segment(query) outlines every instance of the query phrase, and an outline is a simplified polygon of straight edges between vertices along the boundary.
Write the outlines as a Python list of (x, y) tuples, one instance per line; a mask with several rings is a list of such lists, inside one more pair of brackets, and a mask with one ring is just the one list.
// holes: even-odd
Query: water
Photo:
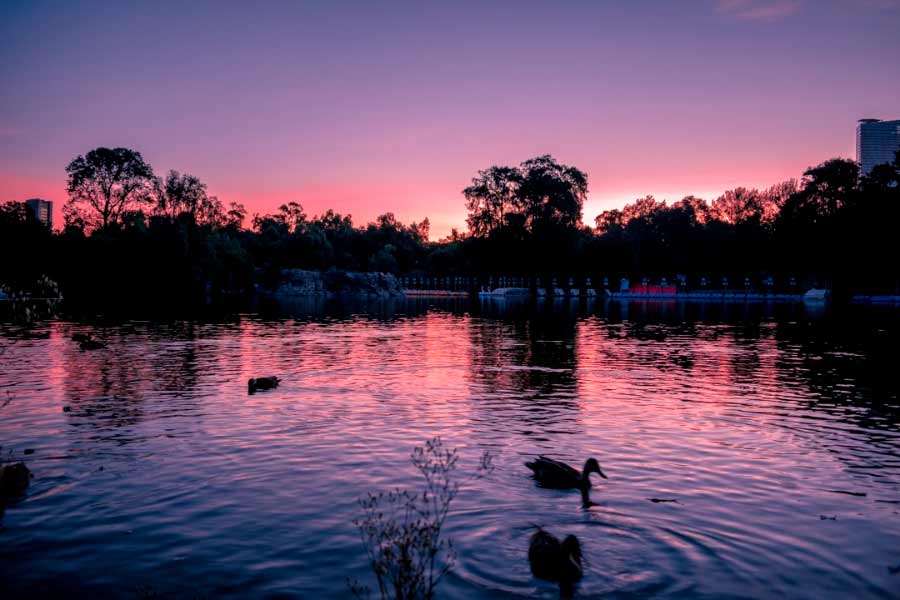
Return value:
[[(436, 434), (461, 451), (461, 475), (469, 475), (485, 448), (496, 454), (494, 474), (464, 485), (446, 526), (460, 559), (439, 589), (441, 598), (559, 597), (557, 587), (531, 577), (526, 558), (533, 524), (580, 537), (588, 563), (578, 596), (701, 598), (884, 598), (900, 596), (900, 577), (888, 569), (900, 563), (900, 408), (896, 375), (900, 318), (892, 309), (833, 315), (795, 306), (551, 303), (540, 307), (419, 301), (364, 306), (306, 303), (214, 321), (50, 323), (47, 339), (23, 338), (6, 326), (0, 343), (0, 440), (4, 451), (34, 449), (25, 459), (36, 475), (25, 500), (7, 508), (0, 534), (0, 597), (135, 597), (146, 592), (167, 596), (347, 598), (347, 576), (373, 582), (353, 519), (361, 514), (357, 500), (363, 493), (419, 483), (408, 457), (413, 447)], [(591, 497), (599, 506), (582, 510), (578, 493), (536, 488), (522, 462), (540, 452), (579, 465), (590, 455), (598, 458), (610, 480), (599, 480)], [(246, 380), (267, 373), (284, 378), (278, 390), (247, 396)], [(108, 342), (108, 349), (85, 352), (69, 339), (74, 331), (89, 331)]]

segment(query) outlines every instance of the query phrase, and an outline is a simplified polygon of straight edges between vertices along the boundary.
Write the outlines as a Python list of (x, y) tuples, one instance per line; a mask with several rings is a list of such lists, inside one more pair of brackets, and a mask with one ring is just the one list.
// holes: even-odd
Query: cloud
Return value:
[(883, 10), (895, 10), (900, 9), (900, 0), (861, 0), (862, 4), (866, 7)]
[(736, 19), (750, 21), (775, 21), (796, 14), (803, 6), (805, 0), (714, 0), (715, 12)]
[[(715, 12), (729, 18), (746, 21), (775, 21), (795, 15), (808, 6), (817, 6), (808, 0), (712, 0)], [(858, 9), (881, 11), (895, 11), (900, 10), (900, 0), (838, 0), (832, 4), (843, 4)], [(824, 2), (824, 0), (816, 0), (816, 2)]]

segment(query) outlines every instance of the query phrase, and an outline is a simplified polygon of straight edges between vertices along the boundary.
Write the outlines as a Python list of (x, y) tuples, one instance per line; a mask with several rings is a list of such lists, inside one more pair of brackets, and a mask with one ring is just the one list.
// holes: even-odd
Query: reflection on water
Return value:
[[(459, 565), (440, 587), (442, 598), (558, 597), (557, 587), (532, 577), (526, 556), (535, 523), (580, 538), (585, 556), (585, 575), (576, 592), (583, 596), (648, 597), (898, 597), (900, 578), (888, 569), (900, 562), (900, 406), (896, 375), (900, 319), (894, 310), (812, 314), (802, 305), (623, 304), (549, 299), (535, 304), (416, 299), (402, 302), (300, 300), (287, 305), (262, 304), (252, 313), (222, 321), (52, 323), (46, 340), (5, 330), (0, 358), (0, 440), (4, 451), (34, 448), (27, 461), (36, 475), (26, 500), (7, 508), (0, 537), (0, 596), (132, 597), (139, 586), (176, 597), (347, 597), (346, 576), (369, 578), (364, 550), (353, 524), (360, 494), (417, 481), (407, 457), (414, 446), (437, 434), (462, 451), (463, 469), (472, 469), (485, 448), (497, 454), (495, 473), (464, 488), (446, 527), (460, 554)], [(583, 511), (578, 493), (537, 488), (522, 462), (540, 453), (578, 465), (595, 455), (610, 478), (599, 483), (591, 498), (600, 505)], [(280, 388), (248, 397), (246, 379), (271, 373), (283, 378)], [(109, 348), (86, 353), (69, 339), (73, 332), (90, 330)]]

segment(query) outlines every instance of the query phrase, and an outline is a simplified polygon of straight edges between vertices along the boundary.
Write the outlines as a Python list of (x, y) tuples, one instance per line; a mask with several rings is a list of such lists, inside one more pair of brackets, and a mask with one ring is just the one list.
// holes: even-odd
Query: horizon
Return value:
[(669, 202), (690, 194), (710, 200), (732, 187), (763, 188), (801, 175), (805, 169), (834, 157), (853, 158), (857, 119), (899, 117), (900, 82), (888, 76), (899, 53), (900, 1), (832, 2), (720, 0), (675, 7), (653, 3), (632, 7), (570, 3), (566, 8), (531, 5), (510, 19), (500, 7), (410, 7), (379, 11), (371, 7), (276, 6), (261, 13), (232, 4), (211, 15), (207, 5), (193, 5), (172, 22), (173, 7), (119, 6), (95, 18), (102, 5), (4, 4), (0, 47), (8, 59), (0, 69), (7, 90), (0, 98), (0, 199), (42, 198), (54, 202), (54, 223), (62, 223), (66, 163), (98, 146), (125, 146), (139, 151), (159, 175), (173, 169), (198, 176), (222, 202), (243, 202), (250, 215), (272, 213), (283, 203), (298, 201), (311, 216), (332, 208), (362, 225), (388, 211), (405, 223), (430, 219), (432, 241), (466, 228), (463, 189), (478, 171), (495, 164), (515, 164), (545, 152), (589, 174), (589, 191), (582, 220), (589, 226), (597, 214), (649, 195)]

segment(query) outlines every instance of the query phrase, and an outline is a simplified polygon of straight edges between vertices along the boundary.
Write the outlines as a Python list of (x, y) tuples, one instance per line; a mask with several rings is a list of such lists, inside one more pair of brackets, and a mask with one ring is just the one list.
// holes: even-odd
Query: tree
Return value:
[(752, 220), (761, 221), (764, 212), (759, 190), (739, 187), (732, 190), (728, 190), (712, 202), (711, 209), (711, 214), (714, 219), (730, 225), (736, 225)]
[(11, 231), (16, 227), (20, 227), (26, 223), (35, 220), (34, 214), (29, 209), (27, 205), (23, 202), (8, 201), (0, 205), (0, 227), (7, 228)]
[(196, 177), (187, 173), (182, 174), (175, 170), (170, 170), (165, 178), (155, 178), (153, 186), (153, 194), (156, 204), (156, 213), (173, 220), (187, 214), (192, 222), (220, 226), (226, 222), (226, 217), (220, 201), (216, 197), (207, 195), (207, 186)]
[(479, 173), (472, 181), (472, 185), (463, 190), (469, 215), (466, 220), (471, 234), (484, 237), (504, 225), (506, 213), (520, 211), (521, 205), (518, 193), (522, 180), (521, 173), (517, 168), (501, 166), (493, 166)]
[(269, 214), (262, 216), (254, 215), (253, 223), (254, 227), (261, 232), (266, 228), (271, 232), (277, 230), (279, 236), (285, 236), (292, 233), (301, 232), (303, 226), (306, 222), (306, 215), (301, 204), (293, 201), (279, 206), (279, 212), (273, 215)]
[(229, 209), (225, 216), (226, 227), (236, 230), (240, 230), (243, 226), (244, 220), (246, 219), (247, 211), (243, 204), (232, 202), (229, 205)]
[(399, 230), (400, 226), (393, 212), (388, 212), (380, 215), (376, 218), (375, 226), (380, 229), (385, 230), (389, 229), (392, 230)]
[(617, 234), (622, 232), (626, 223), (622, 211), (617, 209), (611, 209), (603, 212), (595, 217), (595, 226), (597, 235)]
[(352, 215), (343, 216), (329, 208), (325, 213), (318, 217), (314, 217), (312, 222), (325, 231), (334, 232), (353, 230)]
[(111, 148), (99, 147), (75, 159), (67, 166), (69, 199), (64, 208), (64, 216), (67, 224), (80, 223), (91, 229), (104, 229), (117, 222), (125, 211), (137, 209), (150, 201), (150, 189), (153, 182), (152, 168), (143, 159), (140, 153), (127, 148)]
[(419, 223), (413, 222), (409, 225), (409, 231), (422, 243), (428, 242), (430, 230), (430, 221), (427, 217)]
[(622, 211), (623, 218), (626, 225), (630, 225), (634, 221), (649, 222), (652, 216), (658, 211), (665, 208), (665, 202), (657, 201), (651, 194), (642, 198), (636, 199), (633, 203), (625, 206)]
[(853, 203), (858, 192), (859, 168), (855, 161), (843, 159), (831, 159), (815, 167), (811, 167), (804, 172), (800, 191), (792, 196), (785, 204), (784, 211), (789, 216), (798, 217), (805, 216), (813, 221), (836, 216), (841, 209)]
[(290, 233), (294, 233), (300, 230), (306, 221), (306, 214), (301, 204), (292, 200), (291, 202), (284, 204), (279, 207), (280, 217)]
[(785, 181), (775, 184), (764, 191), (760, 193), (760, 199), (762, 211), (762, 222), (769, 224), (773, 223), (778, 216), (781, 210), (789, 198), (798, 192), (799, 186), (797, 179), (790, 179)]
[(452, 228), (450, 234), (446, 237), (439, 240), (438, 244), (447, 244), (458, 243), (463, 241), (467, 238), (467, 234), (459, 232), (458, 228)]
[(527, 218), (527, 225), (533, 230), (538, 223), (573, 227), (581, 224), (583, 204), (587, 194), (587, 175), (576, 168), (560, 164), (550, 155), (544, 155), (524, 161), (520, 166), (521, 180), (517, 195)]
[(689, 195), (673, 205), (674, 209), (682, 210), (689, 214), (696, 225), (704, 225), (711, 219), (711, 213), (709, 205), (704, 199)]
[(157, 177), (154, 181), (154, 193), (156, 204), (156, 213), (174, 219), (184, 212), (195, 213), (198, 207), (206, 196), (206, 186), (195, 176), (188, 174), (182, 174), (174, 170), (170, 170), (165, 178)]
[(472, 185), (463, 190), (468, 212), (467, 223), (471, 234), (476, 237), (486, 237), (503, 228), (519, 229), (533, 233), (536, 228), (575, 227), (581, 224), (583, 204), (587, 193), (587, 175), (576, 168), (560, 164), (550, 155), (543, 155), (525, 161), (517, 168), (501, 166), (493, 166), (479, 173), (472, 181)]
[(870, 245), (867, 238), (884, 217), (879, 215), (863, 226), (859, 219), (859, 206), (869, 202), (856, 202), (861, 195), (858, 185), (859, 168), (853, 160), (832, 159), (804, 171), (800, 190), (787, 200), (774, 224), (776, 235), (780, 243), (779, 254), (793, 270), (804, 270), (815, 274), (816, 278), (827, 278), (831, 287), (844, 290), (866, 269), (872, 257), (853, 256), (860, 248)]
[(7, 202), (0, 205), (0, 255), (7, 259), (0, 261), (0, 283), (12, 284), (14, 288), (21, 288), (39, 277), (46, 262), (50, 262), (47, 252), (49, 246), (48, 241), (52, 239), (52, 232), (36, 218), (32, 210), (24, 202)]
[(384, 245), (374, 254), (370, 257), (369, 264), (370, 271), (393, 273), (398, 272), (398, 264), (395, 255), (395, 247), (389, 243)]

